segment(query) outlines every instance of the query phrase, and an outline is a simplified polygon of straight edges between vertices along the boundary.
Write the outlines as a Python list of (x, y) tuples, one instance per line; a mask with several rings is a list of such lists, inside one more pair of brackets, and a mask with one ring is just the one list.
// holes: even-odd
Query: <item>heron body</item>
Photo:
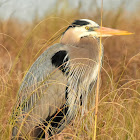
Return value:
[[(99, 61), (103, 60), (99, 58), (99, 51), (102, 51), (102, 57), (103, 55), (103, 46), (101, 50), (99, 50), (99, 38), (101, 35), (95, 30), (100, 28), (98, 24), (90, 20), (85, 19), (81, 19), (73, 22), (66, 30), (63, 34), (61, 41), (57, 44), (55, 44), (47, 49), (44, 53), (40, 55), (31, 67), (25, 76), (18, 93), (18, 97), (16, 105), (14, 112), (15, 121), (12, 133), (12, 137), (16, 139), (26, 139), (26, 137), (31, 137), (32, 139), (43, 138), (45, 135), (45, 131), (50, 136), (51, 136), (62, 131), (67, 124), (69, 124), (76, 114), (79, 105), (82, 104), (83, 111), (87, 103), (87, 96), (92, 89), (96, 81), (99, 69), (101, 68)], [(110, 34), (106, 34), (106, 36), (110, 36)]]

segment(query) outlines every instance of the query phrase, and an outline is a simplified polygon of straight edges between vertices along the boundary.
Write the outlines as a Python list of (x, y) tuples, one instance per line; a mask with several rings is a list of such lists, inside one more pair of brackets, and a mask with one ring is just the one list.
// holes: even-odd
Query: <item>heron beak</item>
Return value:
[(95, 31), (100, 37), (104, 37), (118, 35), (128, 35), (135, 34), (127, 31), (120, 30), (109, 28), (103, 27), (101, 27), (95, 30)]

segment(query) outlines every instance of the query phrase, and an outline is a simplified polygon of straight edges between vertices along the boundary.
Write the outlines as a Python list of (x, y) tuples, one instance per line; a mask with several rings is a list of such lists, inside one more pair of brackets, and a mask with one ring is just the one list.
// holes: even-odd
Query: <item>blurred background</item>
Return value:
[[(11, 131), (10, 118), (12, 110), (16, 100), (16, 96), (23, 77), (27, 70), (41, 53), (54, 43), (59, 42), (60, 39), (52, 39), (57, 35), (66, 29), (67, 26), (74, 20), (83, 18), (90, 19), (100, 24), (101, 20), (101, 0), (27, 0), (0, 0), (0, 139), (10, 139)], [(103, 0), (103, 26), (119, 29), (126, 30), (135, 34), (128, 36), (116, 36), (103, 39), (104, 51), (104, 55), (103, 66), (101, 74), (101, 79), (102, 79), (100, 91), (99, 104), (98, 126), (97, 133), (97, 139), (102, 140), (107, 140), (111, 139), (116, 140), (136, 140), (140, 139), (140, 88), (140, 15), (139, 17), (140, 9), (140, 0)], [(94, 121), (91, 120), (90, 110), (88, 114), (84, 116), (82, 122), (87, 122), (83, 124), (78, 123), (79, 120), (63, 131), (68, 134), (63, 139), (72, 139), (72, 135), (77, 138), (85, 140), (92, 139), (94, 130)], [(91, 112), (95, 111), (91, 108)]]
[[(86, 14), (90, 16), (94, 15), (92, 13), (99, 9), (101, 6), (101, 0), (86, 0), (88, 1), (80, 0), (50, 0), (52, 1), (44, 0), (20, 0), (1, 0), (0, 3), (0, 17), (3, 19), (13, 18), (17, 18), (17, 19), (31, 22), (32, 21), (37, 17), (40, 19), (43, 19), (45, 15), (49, 15), (51, 13), (55, 15), (59, 15), (61, 13), (65, 14), (74, 10), (76, 10), (81, 13), (88, 13)], [(107, 10), (112, 10), (114, 11), (121, 7), (122, 8), (129, 12), (136, 11), (139, 7), (139, 0), (132, 0), (134, 1), (128, 0), (104, 0), (103, 5), (104, 3), (104, 9)]]

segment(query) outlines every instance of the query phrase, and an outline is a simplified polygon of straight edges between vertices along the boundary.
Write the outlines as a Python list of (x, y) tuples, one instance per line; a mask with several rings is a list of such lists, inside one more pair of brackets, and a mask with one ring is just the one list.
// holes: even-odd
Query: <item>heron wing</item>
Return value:
[(63, 58), (57, 58), (59, 54), (52, 60), (53, 56), (59, 52), (59, 51), (62, 52), (66, 50), (68, 46), (60, 44), (55, 44), (49, 48), (42, 54), (37, 59), (26, 74), (18, 92), (18, 99), (16, 107), (17, 112), (18, 111), (20, 110), (20, 114), (27, 114), (31, 116), (27, 118), (37, 118), (42, 121), (45, 120), (48, 116), (52, 116), (56, 111), (57, 109), (62, 107), (65, 103), (65, 90), (67, 85), (67, 81), (66, 77), (59, 67), (57, 68), (56, 69), (56, 65), (61, 65), (61, 62)]

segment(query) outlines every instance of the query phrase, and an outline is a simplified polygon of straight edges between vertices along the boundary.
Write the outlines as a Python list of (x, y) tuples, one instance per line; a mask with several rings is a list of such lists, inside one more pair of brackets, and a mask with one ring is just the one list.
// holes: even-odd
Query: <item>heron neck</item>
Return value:
[[(81, 54), (79, 54), (83, 57), (91, 58), (92, 59), (97, 59), (98, 61), (99, 55), (100, 43), (98, 38), (95, 38), (87, 36), (85, 37), (79, 38), (77, 34), (76, 36), (76, 33), (72, 32), (74, 31), (69, 29), (64, 35), (61, 40), (61, 42), (62, 44), (75, 46), (78, 50), (76, 51), (80, 52), (81, 50)], [(103, 56), (103, 47), (101, 47), (102, 54)], [(85, 55), (82, 55), (83, 54)]]
[[(88, 37), (83, 37), (83, 39), (82, 37), (77, 45), (77, 47), (81, 48), (85, 48), (83, 49), (88, 50), (89, 54), (90, 57), (88, 58), (95, 59), (95, 58), (98, 59), (99, 57), (100, 46), (99, 39), (98, 38)], [(102, 52), (102, 56), (103, 54), (103, 45), (101, 48), (102, 50), (101, 49)]]
[(70, 30), (66, 31), (61, 40), (60, 43), (65, 44), (74, 45), (72, 46), (77, 46), (78, 42), (79, 44), (80, 39), (78, 35), (79, 34), (76, 34), (73, 30), (69, 29)]

